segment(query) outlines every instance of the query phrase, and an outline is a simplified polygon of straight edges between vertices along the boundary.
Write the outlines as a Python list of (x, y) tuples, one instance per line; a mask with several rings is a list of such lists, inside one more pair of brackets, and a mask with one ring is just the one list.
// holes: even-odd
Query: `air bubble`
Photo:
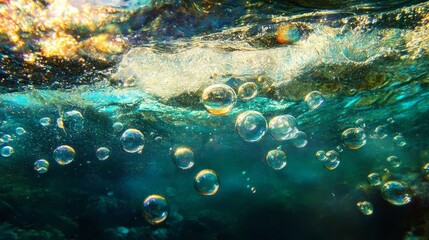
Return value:
[(350, 128), (343, 131), (343, 132), (341, 137), (344, 145), (345, 146), (350, 149), (355, 150), (359, 149), (360, 148), (366, 144), (366, 136), (365, 131), (361, 128)]
[(1, 156), (6, 157), (10, 157), (14, 152), (14, 151), (13, 147), (9, 146), (4, 146), (1, 150)]
[(165, 197), (158, 195), (153, 195), (147, 196), (143, 203), (142, 209), (143, 215), (146, 221), (151, 224), (153, 225), (158, 224), (164, 221), (165, 221), (169, 214), (170, 208), (170, 206), (168, 202)]
[(206, 88), (203, 92), (201, 99), (207, 111), (212, 114), (219, 115), (224, 115), (228, 113), (234, 106), (236, 102), (236, 94), (232, 88), (225, 84), (215, 84)]
[(398, 157), (394, 156), (390, 156), (386, 159), (387, 161), (391, 167), (396, 168), (400, 167), (401, 163), (400, 159)]
[(377, 186), (382, 184), (382, 180), (379, 174), (377, 173), (370, 173), (367, 177), (368, 183), (372, 186)]
[(108, 159), (110, 155), (110, 150), (108, 148), (104, 147), (101, 147), (97, 149), (96, 154), (97, 158), (101, 161)]
[(190, 169), (194, 164), (194, 154), (191, 149), (184, 147), (180, 147), (176, 149), (174, 153), (174, 162), (177, 167), (181, 169)]
[(395, 145), (399, 147), (402, 147), (406, 145), (406, 142), (405, 138), (401, 135), (403, 134), (396, 134), (398, 135), (394, 136), (393, 140)]
[(405, 205), (411, 202), (412, 198), (411, 191), (407, 185), (405, 183), (397, 181), (390, 181), (388, 182), (387, 182), (382, 186), (381, 191), (383, 198), (392, 204), (400, 206), (401, 205)]
[(267, 153), (266, 160), (269, 166), (275, 170), (279, 170), (285, 167), (287, 163), (287, 157), (285, 152), (281, 150), (275, 149), (276, 150), (272, 150)]
[(288, 140), (294, 138), (296, 133), (298, 132), (296, 120), (293, 116), (289, 115), (280, 115), (282, 116), (277, 116), (272, 119), (269, 123), (269, 127), (271, 135), (277, 140), (280, 141)]
[(44, 159), (40, 159), (40, 160), (35, 161), (34, 166), (34, 170), (38, 172), (40, 174), (46, 173), (47, 172), (49, 167), (49, 163), (48, 161)]
[(358, 202), (357, 205), (358, 209), (365, 215), (371, 215), (373, 212), (373, 204), (367, 201), (360, 201), (362, 202)]
[(257, 86), (255, 83), (251, 82), (246, 82), (239, 87), (238, 92), (238, 96), (244, 101), (248, 101), (256, 97), (257, 93)]
[(129, 153), (135, 153), (141, 151), (144, 147), (144, 136), (139, 130), (135, 129), (128, 129), (121, 135), (120, 140), (122, 144), (124, 150)]
[(203, 169), (205, 170), (202, 170), (195, 176), (194, 181), (194, 186), (195, 188), (200, 194), (208, 196), (216, 194), (219, 188), (220, 184), (219, 179), (216, 173), (212, 170), (208, 169)]
[(64, 145), (57, 147), (54, 151), (53, 155), (55, 160), (61, 165), (65, 165), (70, 163), (74, 160), (75, 154), (76, 154), (74, 149), (71, 147), (67, 145)]
[(293, 139), (291, 140), (293, 145), (298, 148), (302, 148), (306, 146), (308, 142), (307, 137), (307, 136), (304, 132), (300, 131), (298, 131), (295, 135)]
[(304, 99), (306, 104), (309, 109), (313, 110), (319, 107), (324, 101), (322, 94), (318, 91), (312, 91), (306, 95)]
[(236, 130), (240, 137), (244, 140), (248, 142), (256, 142), (260, 140), (265, 134), (267, 129), (267, 122), (263, 115), (256, 111), (247, 111), (242, 113), (237, 117), (235, 125)]

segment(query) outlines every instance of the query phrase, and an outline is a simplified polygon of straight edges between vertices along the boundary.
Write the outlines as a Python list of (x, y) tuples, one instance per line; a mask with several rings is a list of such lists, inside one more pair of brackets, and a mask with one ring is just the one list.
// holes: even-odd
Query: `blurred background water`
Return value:
[(198, 0), (180, 1), (116, 1), (18, 0), (0, 2), (0, 148), (0, 239), (426, 239), (429, 235), (429, 184), (428, 117), (429, 3), (424, 1), (340, 1), (334, 0), (246, 1)]

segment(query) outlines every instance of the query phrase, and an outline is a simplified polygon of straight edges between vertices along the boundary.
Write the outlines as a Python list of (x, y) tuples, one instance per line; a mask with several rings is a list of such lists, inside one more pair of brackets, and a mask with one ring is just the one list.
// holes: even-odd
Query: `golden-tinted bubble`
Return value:
[(203, 169), (205, 170), (202, 170), (195, 176), (194, 181), (194, 186), (197, 191), (202, 195), (210, 196), (216, 194), (219, 188), (220, 184), (219, 178), (218, 177), (216, 173), (212, 170), (208, 169)]
[(41, 160), (37, 160), (34, 164), (34, 169), (40, 174), (46, 173), (47, 172), (49, 167), (49, 163), (48, 161), (44, 159), (39, 159)]
[(177, 167), (181, 169), (187, 169), (191, 168), (194, 164), (194, 154), (192, 150), (186, 147), (180, 147), (176, 149), (174, 153), (174, 162)]
[(372, 186), (377, 186), (382, 184), (382, 180), (379, 174), (377, 173), (370, 173), (367, 177), (368, 183)]
[(285, 152), (281, 150), (277, 149), (273, 149), (275, 150), (272, 150), (267, 153), (266, 160), (268, 165), (275, 170), (280, 170), (286, 166), (287, 162), (287, 157)]
[(371, 215), (373, 212), (373, 207), (372, 203), (371, 203), (367, 201), (361, 201), (357, 203), (357, 206), (360, 211), (365, 215)]
[(256, 97), (258, 92), (256, 83), (250, 82), (246, 82), (239, 87), (238, 92), (238, 96), (244, 101), (248, 101)]
[(391, 167), (396, 168), (400, 167), (401, 163), (401, 160), (396, 156), (390, 156), (386, 159), (387, 161)]
[(389, 181), (384, 184), (381, 189), (381, 192), (384, 199), (394, 205), (405, 205), (411, 202), (412, 198), (411, 190), (405, 183), (397, 181)]
[(277, 116), (271, 119), (269, 123), (269, 127), (271, 135), (277, 140), (280, 141), (288, 140), (294, 138), (296, 133), (298, 132), (297, 123), (295, 118), (291, 115), (280, 115), (282, 116)]
[(170, 206), (168, 202), (165, 197), (158, 195), (153, 195), (147, 196), (143, 203), (142, 209), (143, 215), (146, 221), (151, 224), (153, 225), (158, 224), (164, 221), (165, 221), (169, 214), (170, 208)]
[(235, 91), (229, 86), (225, 84), (215, 84), (206, 88), (203, 92), (201, 99), (203, 104), (205, 108), (209, 113), (217, 115), (224, 115), (228, 113), (234, 106), (236, 102), (237, 97)]
[(54, 151), (53, 155), (55, 160), (61, 165), (66, 165), (72, 162), (73, 161), (76, 154), (74, 149), (71, 147), (67, 145), (63, 145), (58, 147), (54, 150)]
[(341, 136), (344, 146), (345, 146), (350, 149), (355, 150), (359, 149), (360, 148), (366, 144), (366, 136), (365, 131), (361, 128), (350, 128), (345, 130), (344, 130)]

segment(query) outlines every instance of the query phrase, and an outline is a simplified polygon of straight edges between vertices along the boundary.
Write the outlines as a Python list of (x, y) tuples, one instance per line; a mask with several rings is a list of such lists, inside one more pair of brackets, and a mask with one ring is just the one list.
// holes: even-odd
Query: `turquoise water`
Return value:
[[(72, 58), (42, 56), (40, 62), (25, 61), (21, 56), (34, 50), (13, 48), (10, 39), (3, 37), (0, 107), (1, 155), (0, 160), (0, 239), (426, 239), (429, 235), (429, 172), (423, 168), (429, 161), (427, 134), (429, 112), (428, 77), (429, 41), (427, 37), (429, 16), (427, 2), (375, 1), (365, 3), (358, 1), (323, 1), (318, 5), (308, 0), (282, 2), (259, 1), (109, 2), (87, 2), (93, 7), (110, 5), (132, 14), (127, 20), (118, 23), (118, 37), (127, 43), (127, 48), (108, 57), (108, 62), (85, 53), (92, 51), (85, 45), (76, 53), (85, 56), (85, 65)], [(291, 43), (281, 45), (274, 34), (282, 24), (291, 27)], [(286, 127), (269, 121), (283, 115), (292, 115), (296, 122), (290, 123), (290, 139), (284, 136)], [(216, 83), (232, 89), (212, 102), (206, 91)], [(255, 97), (239, 88), (246, 82), (255, 83), (257, 91)], [(322, 162), (315, 155), (320, 150), (330, 152)], [(259, 111), (250, 118), (238, 117), (244, 111)], [(307, 93), (318, 90), (309, 104)], [(378, 173), (379, 177), (367, 180), (370, 173)], [(184, 146), (194, 153), (176, 151)], [(213, 109), (227, 111), (217, 116)], [(42, 158), (48, 162), (38, 162), (36, 171), (34, 163)], [(267, 163), (268, 152), (273, 154)]]

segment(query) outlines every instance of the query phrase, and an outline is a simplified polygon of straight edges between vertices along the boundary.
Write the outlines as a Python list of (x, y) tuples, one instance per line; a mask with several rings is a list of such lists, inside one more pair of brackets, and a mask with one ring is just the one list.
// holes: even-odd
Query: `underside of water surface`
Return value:
[(289, 0), (285, 1), (265, 0), (236, 1), (222, 0), (129, 0), (44, 0), (0, 0), (0, 240), (21, 239), (350, 239), (427, 239), (429, 235), (429, 1)]

